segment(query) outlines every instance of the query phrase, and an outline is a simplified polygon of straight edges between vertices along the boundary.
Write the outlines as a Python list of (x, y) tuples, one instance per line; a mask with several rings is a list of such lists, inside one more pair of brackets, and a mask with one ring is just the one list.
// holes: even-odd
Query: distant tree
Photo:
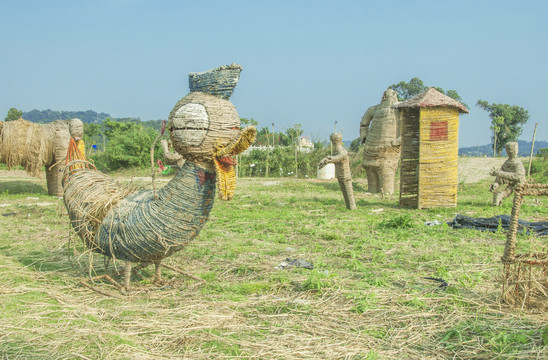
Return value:
[(359, 152), (360, 147), (361, 143), (361, 140), (359, 136), (358, 138), (357, 138), (353, 140), (352, 141), (349, 146), (349, 151), (351, 152), (355, 152), (355, 153)]
[[(397, 92), (399, 102), (400, 101), (404, 101), (427, 90), (428, 90), (429, 86), (425, 85), (421, 79), (415, 77), (408, 82), (402, 81), (397, 84), (392, 84), (389, 88)], [(449, 90), (445, 91), (442, 87), (433, 87), (441, 93), (454, 99), (458, 101), (466, 107), (468, 108), (468, 105), (463, 102), (462, 99), (456, 90)]]
[(493, 144), (493, 148), (499, 156), (507, 143), (512, 141), (516, 141), (521, 134), (523, 129), (523, 125), (529, 120), (529, 114), (527, 110), (521, 107), (514, 105), (489, 103), (483, 100), (478, 100), (477, 106), (488, 112), (492, 122), (491, 128), (492, 132), (491, 140)]
[(272, 141), (272, 137), (267, 127), (263, 127), (257, 132), (256, 139), (254, 145), (259, 146), (268, 146)]
[(246, 126), (253, 126), (257, 127), (259, 123), (255, 120), (252, 118), (240, 118), (241, 125)]
[(399, 102), (400, 101), (404, 101), (410, 98), (427, 90), (428, 86), (424, 85), (423, 81), (415, 77), (408, 82), (402, 81), (397, 84), (392, 84), (389, 88), (397, 92)]
[(89, 150), (93, 145), (97, 145), (100, 142), (102, 133), (101, 130), (101, 126), (100, 124), (88, 123), (83, 123), (84, 127), (83, 135), (83, 139), (86, 145), (86, 149)]
[(161, 131), (161, 127), (162, 123), (164, 120), (160, 119), (159, 120), (155, 120), (141, 121), (142, 125), (145, 127), (149, 127), (154, 129), (159, 132)]
[(291, 145), (291, 146), (295, 145), (298, 141), (303, 132), (300, 128), (301, 128), (301, 124), (295, 124), (295, 126), (287, 129), (285, 135), (287, 136), (286, 141), (289, 140), (287, 144), (283, 144), (287, 146)]
[[(115, 170), (121, 168), (139, 167), (144, 168), (150, 166), (150, 148), (154, 140), (158, 134), (155, 130), (149, 127), (143, 127), (140, 122), (117, 122), (107, 118), (103, 123), (103, 133), (107, 138), (107, 145), (105, 151), (97, 154), (94, 158), (96, 165), (103, 170)], [(162, 151), (159, 143), (155, 149), (155, 157), (162, 158)]]
[(10, 108), (5, 119), (5, 121), (12, 121), (17, 120), (22, 117), (22, 111), (15, 108)]

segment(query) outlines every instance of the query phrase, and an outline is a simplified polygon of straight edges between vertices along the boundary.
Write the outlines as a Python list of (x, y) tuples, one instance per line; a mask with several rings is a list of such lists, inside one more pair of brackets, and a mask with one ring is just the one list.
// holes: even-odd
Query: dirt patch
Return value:
[[(33, 178), (32, 176), (28, 175), (26, 171), (22, 170), (0, 170), (0, 178)], [(45, 178), (45, 172), (41, 173), (42, 178)]]
[(459, 157), (458, 162), (458, 182), (473, 183), (481, 181), (485, 179), (492, 179), (494, 178), (488, 174), (492, 168), (499, 168), (506, 161), (506, 157), (495, 158), (485, 157)]

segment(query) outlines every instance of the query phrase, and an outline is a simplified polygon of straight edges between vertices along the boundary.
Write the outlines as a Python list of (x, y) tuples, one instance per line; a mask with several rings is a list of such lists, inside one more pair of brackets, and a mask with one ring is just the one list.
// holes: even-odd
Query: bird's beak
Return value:
[(235, 167), (236, 163), (234, 156), (239, 154), (246, 150), (255, 140), (257, 131), (255, 127), (250, 126), (243, 129), (233, 141), (223, 148), (214, 151), (213, 157), (217, 176), (219, 195), (220, 200), (231, 200), (234, 196), (236, 181)]

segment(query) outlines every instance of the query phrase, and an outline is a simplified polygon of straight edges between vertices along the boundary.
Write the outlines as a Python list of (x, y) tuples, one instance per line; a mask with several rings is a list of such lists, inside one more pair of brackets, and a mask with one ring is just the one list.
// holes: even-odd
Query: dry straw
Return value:
[(14, 166), (22, 165), (31, 176), (40, 176), (41, 169), (46, 165), (52, 164), (53, 159), (53, 152), (47, 152), (42, 150), (52, 145), (49, 142), (49, 138), (43, 136), (43, 126), (21, 119), (13, 121), (4, 122), (0, 130), (0, 163), (6, 164), (10, 170)]
[(504, 267), (503, 292), (503, 300), (510, 304), (516, 305), (522, 308), (529, 307), (545, 308), (548, 300), (548, 254), (545, 250), (541, 252), (533, 252), (516, 254), (519, 215), (524, 196), (548, 196), (548, 184), (529, 184), (525, 183), (515, 188), (515, 193), (509, 228), (504, 253), (502, 260)]

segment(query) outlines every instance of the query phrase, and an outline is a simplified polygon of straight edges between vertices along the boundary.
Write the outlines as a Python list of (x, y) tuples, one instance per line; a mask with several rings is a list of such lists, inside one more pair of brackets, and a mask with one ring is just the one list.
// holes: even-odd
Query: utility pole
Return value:
[[(330, 152), (332, 156), (333, 154), (333, 145), (331, 141), (330, 143)], [(336, 133), (337, 120), (335, 120), (334, 123), (334, 133)]]
[(265, 173), (265, 177), (268, 177), (269, 175), (269, 165), (270, 147), (270, 143), (268, 127), (266, 127), (266, 131), (267, 147), (266, 165)]
[(301, 124), (297, 124), (295, 125), (296, 133), (295, 152), (295, 177), (299, 176), (298, 175), (298, 146), (300, 135), (300, 128)]
[(537, 122), (535, 125), (535, 126), (532, 140), (530, 156), (528, 170), (527, 177), (531, 176), (530, 175), (531, 168), (533, 155), (534, 149), (534, 144), (537, 130), (538, 124)]

